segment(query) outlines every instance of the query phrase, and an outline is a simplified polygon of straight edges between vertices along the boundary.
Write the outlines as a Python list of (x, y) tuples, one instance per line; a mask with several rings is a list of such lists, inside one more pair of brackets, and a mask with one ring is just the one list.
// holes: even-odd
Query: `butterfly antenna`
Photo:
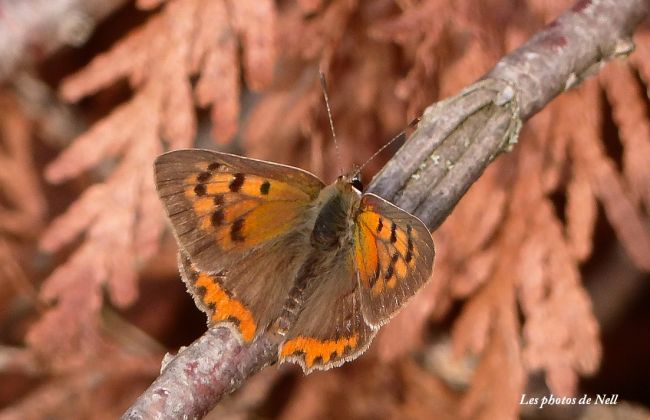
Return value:
[(371, 157), (356, 170), (354, 174), (355, 176), (361, 173), (362, 169), (395, 141), (401, 139), (406, 136), (406, 130), (407, 130), (415, 126), (419, 123), (420, 119), (418, 116), (411, 121), (407, 127), (395, 136), (374, 153)]
[[(325, 76), (323, 72), (319, 71), (321, 87), (323, 94), (326, 106), (330, 127), (334, 142), (337, 159), (338, 162), (341, 162), (341, 158), (339, 146), (338, 144), (334, 127), (332, 115), (327, 92), (327, 88)], [(342, 169), (340, 166), (340, 173), (342, 173)]]

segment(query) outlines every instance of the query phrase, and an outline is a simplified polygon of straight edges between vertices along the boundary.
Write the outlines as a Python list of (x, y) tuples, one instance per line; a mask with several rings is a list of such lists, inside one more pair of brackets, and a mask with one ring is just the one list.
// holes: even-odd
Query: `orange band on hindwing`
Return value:
[(256, 325), (252, 313), (239, 301), (229, 296), (218, 283), (215, 278), (205, 273), (200, 272), (194, 284), (198, 291), (202, 301), (208, 307), (213, 308), (213, 312), (211, 318), (211, 323), (216, 323), (224, 321), (233, 322), (240, 332), (244, 340), (248, 342), (254, 338), (256, 330)]
[(314, 338), (304, 337), (298, 337), (287, 341), (283, 344), (280, 356), (284, 358), (301, 355), (304, 357), (305, 365), (309, 370), (319, 357), (324, 365), (335, 359), (339, 359), (344, 357), (348, 349), (354, 350), (358, 345), (359, 334), (354, 334), (353, 336), (340, 338), (336, 340), (326, 340), (322, 341)]

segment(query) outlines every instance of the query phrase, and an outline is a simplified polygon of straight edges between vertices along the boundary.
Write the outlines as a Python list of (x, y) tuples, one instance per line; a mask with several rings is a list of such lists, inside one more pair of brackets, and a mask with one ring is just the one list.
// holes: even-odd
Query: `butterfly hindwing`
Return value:
[(198, 308), (207, 314), (209, 325), (224, 324), (238, 332), (243, 340), (248, 342), (268, 327), (271, 322), (278, 318), (283, 308), (283, 303), (292, 285), (292, 281), (280, 281), (294, 278), (308, 248), (298, 235), (289, 235), (271, 245), (267, 253), (262, 253), (256, 257), (248, 259), (245, 263), (234, 265), (226, 272), (215, 274), (200, 271), (183, 250), (179, 251), (179, 264), (182, 277)]
[(360, 285), (364, 318), (370, 325), (377, 328), (387, 322), (411, 296), (415, 294), (431, 275), (434, 256), (434, 247), (430, 232), (420, 220), (383, 199), (373, 194), (363, 194), (355, 222), (353, 238), (354, 258)]
[(155, 164), (155, 176), (158, 192), (172, 224), (179, 243), (201, 271), (218, 272), (240, 260), (251, 252), (307, 224), (313, 212), (311, 205), (324, 185), (319, 179), (305, 171), (291, 167), (212, 151), (191, 149), (173, 151), (159, 156)]
[(279, 357), (281, 362), (292, 362), (300, 364), (306, 374), (314, 370), (324, 370), (344, 363), (357, 357), (367, 349), (376, 332), (363, 319), (361, 295), (355, 272), (350, 249), (340, 249), (334, 258), (323, 260), (314, 264), (313, 271), (317, 274), (310, 279), (305, 291), (306, 300), (296, 321), (286, 336), (286, 341), (281, 345)]
[(225, 276), (211, 274), (199, 271), (193, 264), (185, 252), (180, 251), (178, 257), (180, 274), (195, 302), (198, 308), (205, 312), (208, 316), (208, 323), (212, 325), (221, 323), (237, 331), (243, 340), (247, 342), (252, 340), (258, 331), (257, 322), (249, 307), (235, 298), (224, 287)]

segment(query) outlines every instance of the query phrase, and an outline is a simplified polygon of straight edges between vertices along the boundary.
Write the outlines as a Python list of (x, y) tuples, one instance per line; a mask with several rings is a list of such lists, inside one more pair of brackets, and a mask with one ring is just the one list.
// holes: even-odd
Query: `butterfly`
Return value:
[(179, 265), (181, 274), (198, 307), (208, 315), (208, 325), (226, 325), (246, 344), (265, 332), (278, 337), (278, 361), (298, 363), (306, 374), (314, 370), (325, 370), (356, 358), (366, 350), (377, 332), (431, 276), (434, 257), (434, 246), (430, 232), (419, 219), (376, 195), (361, 192), (360, 180), (351, 176), (341, 176), (328, 186), (309, 172), (290, 166), (207, 150), (189, 149), (167, 152), (155, 160), (155, 180), (158, 193), (170, 221), (179, 246)]

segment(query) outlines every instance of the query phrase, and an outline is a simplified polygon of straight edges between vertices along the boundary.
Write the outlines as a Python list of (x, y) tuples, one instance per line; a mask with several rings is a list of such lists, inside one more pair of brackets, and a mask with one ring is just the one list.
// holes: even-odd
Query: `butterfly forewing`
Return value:
[(311, 212), (310, 207), (324, 185), (319, 179), (309, 173), (296, 168), (205, 150), (178, 150), (161, 155), (155, 162), (155, 178), (159, 195), (175, 229), (175, 233), (180, 244), (201, 271), (218, 272), (242, 258), (252, 251), (297, 229), (308, 223)]
[(415, 294), (431, 275), (434, 256), (434, 247), (430, 232), (420, 220), (379, 197), (371, 194), (365, 194), (362, 198), (354, 229), (354, 257), (361, 289), (363, 313), (366, 321), (375, 328), (384, 324), (402, 307), (406, 300)]

